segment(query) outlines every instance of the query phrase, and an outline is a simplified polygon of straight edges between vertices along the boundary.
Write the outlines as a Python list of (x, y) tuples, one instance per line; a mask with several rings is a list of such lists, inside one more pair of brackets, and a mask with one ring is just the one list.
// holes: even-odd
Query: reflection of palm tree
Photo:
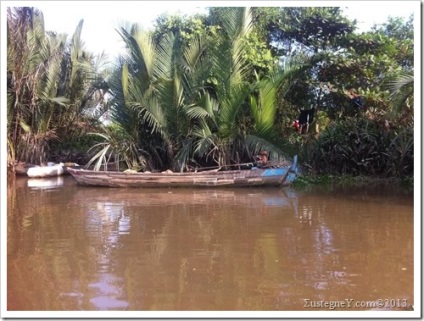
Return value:
[(159, 234), (154, 237), (152, 242), (151, 249), (147, 256), (150, 262), (152, 262), (156, 267), (160, 267), (160, 260), (162, 256), (165, 252), (169, 245), (169, 236), (173, 226), (174, 216), (172, 212), (167, 218), (165, 222), (164, 226)]
[[(119, 248), (119, 244), (121, 243), (120, 236), (130, 234), (128, 233), (131, 229), (131, 219), (129, 215), (125, 213), (125, 206), (106, 202), (97, 202), (97, 214), (99, 214), (102, 221), (103, 227), (102, 239), (108, 242), (102, 246), (108, 250), (114, 248)], [(148, 253), (148, 261), (153, 263), (155, 266), (159, 266), (160, 259), (167, 247), (168, 237), (171, 231), (174, 215), (171, 213), (167, 218), (160, 233), (153, 238), (150, 250)]]
[[(240, 266), (233, 260), (235, 252), (242, 250), (244, 260), (245, 248), (241, 248), (237, 238), (249, 237), (248, 246), (252, 245), (258, 237), (258, 255), (264, 255), (267, 263), (266, 270), (262, 276), (261, 290), (267, 291), (276, 287), (268, 281), (274, 277), (279, 279), (276, 260), (281, 261), (280, 244), (274, 244), (279, 238), (269, 239), (275, 235), (250, 235), (245, 228), (253, 224), (256, 216), (248, 214), (243, 218), (244, 228), (240, 228), (240, 215), (234, 215), (234, 209), (247, 207), (252, 209), (249, 213), (258, 213), (265, 207), (285, 210), (289, 210), (295, 195), (291, 195), (290, 202), (285, 190), (279, 189), (266, 190), (254, 188), (248, 190), (230, 189), (226, 190), (206, 189), (202, 190), (180, 189), (158, 193), (154, 190), (147, 190), (142, 195), (136, 190), (123, 191), (91, 189), (78, 189), (74, 195), (76, 203), (84, 197), (102, 205), (91, 219), (95, 218), (99, 219), (99, 210), (105, 211), (106, 219), (101, 238), (90, 243), (100, 242), (99, 246), (113, 249), (102, 256), (100, 252), (95, 253), (99, 259), (116, 271), (115, 275), (121, 276), (125, 279), (113, 279), (119, 283), (124, 282), (121, 300), (125, 300), (130, 303), (130, 308), (141, 301), (148, 309), (163, 308), (165, 303), (173, 303), (172, 307), (187, 307), (188, 302), (197, 301), (196, 295), (206, 283), (210, 291), (207, 295), (216, 298), (217, 302), (208, 302), (213, 306), (229, 306), (228, 287), (236, 287), (239, 292), (247, 291), (251, 283), (246, 283), (246, 273), (252, 273), (252, 267)], [(131, 233), (124, 235), (118, 234), (120, 221), (124, 215), (131, 219)], [(104, 278), (97, 276), (88, 283), (112, 283)], [(241, 233), (236, 237), (225, 234), (234, 227)], [(159, 224), (153, 233), (148, 222)], [(143, 231), (137, 228), (139, 220), (143, 220)], [(196, 280), (208, 277), (199, 285)], [(199, 256), (199, 250), (209, 255)], [(166, 294), (162, 291), (169, 288), (170, 292)], [(132, 250), (136, 254), (127, 257)], [(147, 218), (154, 215), (157, 219)], [(126, 253), (122, 257), (119, 252)], [(252, 259), (248, 253), (248, 260)]]

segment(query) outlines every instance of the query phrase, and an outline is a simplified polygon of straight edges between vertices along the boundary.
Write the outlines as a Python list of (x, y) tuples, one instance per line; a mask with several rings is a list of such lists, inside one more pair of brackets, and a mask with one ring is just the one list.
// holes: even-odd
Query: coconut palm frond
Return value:
[(199, 125), (194, 131), (193, 129), (193, 135), (196, 139), (194, 145), (194, 153), (199, 156), (202, 157), (206, 156), (210, 151), (212, 146), (216, 146), (216, 144), (217, 136), (213, 134), (211, 130), (205, 121), (202, 120)]
[(205, 82), (209, 75), (210, 65), (207, 55), (207, 43), (201, 35), (194, 37), (184, 48), (183, 56), (181, 61), (182, 81), (184, 89), (187, 95), (187, 104), (193, 103), (197, 100), (199, 92), (205, 89), (204, 88)]
[[(111, 150), (111, 145), (106, 143), (104, 143), (100, 145), (103, 146), (88, 162), (86, 165), (87, 169), (93, 162), (96, 162), (94, 168), (95, 171), (99, 171), (102, 164), (105, 164), (103, 165), (107, 166), (108, 160), (107, 154), (109, 150), (110, 148)], [(96, 147), (98, 146), (97, 144)]]
[(269, 152), (275, 157), (279, 160), (283, 159), (290, 159), (289, 155), (286, 153), (279, 147), (271, 142), (270, 139), (264, 139), (264, 138), (253, 135), (247, 135), (245, 139), (247, 145), (252, 155), (258, 154), (260, 151), (265, 150)]
[(183, 171), (192, 157), (193, 149), (193, 144), (194, 140), (193, 138), (189, 138), (185, 140), (184, 139), (184, 143), (178, 152), (175, 156), (175, 162), (180, 171)]
[(154, 76), (154, 68), (156, 56), (155, 51), (155, 45), (149, 32), (143, 29), (136, 24), (134, 24), (131, 32), (130, 32), (123, 28), (118, 32), (121, 36), (126, 45), (127, 49), (128, 57), (132, 65), (136, 66), (137, 72), (140, 78), (141, 82), (146, 84), (150, 83)]
[(252, 26), (252, 16), (251, 9), (246, 7), (240, 8), (242, 7), (229, 7), (222, 11), (221, 17), (221, 21), (224, 29), (230, 38), (242, 37), (246, 35), (251, 30)]
[(411, 100), (413, 101), (414, 93), (414, 75), (409, 73), (406, 73), (399, 75), (393, 80), (387, 83), (387, 87), (390, 92), (390, 96), (392, 105), (392, 108), (390, 113), (392, 117), (401, 113), (404, 108), (411, 109), (412, 105)]
[(128, 104), (128, 108), (138, 113), (137, 117), (141, 124), (145, 124), (147, 129), (149, 129), (151, 133), (157, 133), (164, 137), (167, 135), (162, 128), (166, 128), (165, 120), (165, 116), (161, 107), (158, 102), (156, 98), (151, 98), (150, 100), (145, 102), (145, 104), (141, 104), (137, 102), (133, 102)]
[(172, 33), (167, 33), (162, 37), (160, 41), (156, 47), (156, 59), (154, 67), (155, 67), (155, 74), (158, 79), (162, 79), (167, 80), (172, 79), (175, 71), (175, 63), (174, 59), (176, 59), (179, 53), (178, 51), (181, 50), (181, 44), (179, 38)]
[(238, 128), (238, 118), (240, 114), (240, 110), (245, 102), (249, 92), (249, 88), (242, 84), (241, 85), (232, 87), (231, 95), (227, 96), (220, 101), (219, 114), (218, 119), (218, 123), (219, 129), (223, 135), (230, 135), (234, 136), (238, 134), (234, 129)]
[(225, 8), (221, 18), (225, 37), (223, 41), (214, 48), (211, 58), (213, 67), (211, 71), (216, 78), (219, 85), (216, 89), (218, 96), (224, 97), (231, 94), (231, 89), (233, 86), (237, 87), (245, 78), (249, 69), (249, 65), (244, 57), (244, 45), (243, 38), (250, 30), (251, 25), (249, 9), (245, 8)]
[(211, 116), (211, 115), (205, 108), (198, 106), (191, 106), (187, 108), (187, 114), (190, 118), (195, 119), (201, 119), (206, 118)]
[(389, 82), (387, 86), (390, 92), (392, 97), (397, 94), (403, 89), (407, 86), (411, 86), (413, 84), (414, 80), (414, 75), (412, 74), (402, 74), (398, 76), (394, 79), (395, 80)]

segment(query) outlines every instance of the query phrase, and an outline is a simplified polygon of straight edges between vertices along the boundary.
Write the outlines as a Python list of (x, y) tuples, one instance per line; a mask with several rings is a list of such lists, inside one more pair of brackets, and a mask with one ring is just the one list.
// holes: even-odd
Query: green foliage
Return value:
[(398, 178), (394, 177), (387, 178), (371, 176), (345, 175), (332, 175), (325, 174), (321, 175), (309, 174), (300, 174), (294, 182), (293, 187), (299, 190), (307, 190), (311, 188), (315, 190), (319, 187), (329, 191), (338, 190), (345, 188), (349, 189), (367, 187), (373, 186), (377, 189), (384, 187), (393, 187), (397, 188), (397, 193), (399, 187), (403, 187), (407, 193), (413, 191), (413, 176), (403, 177)]
[(110, 82), (115, 97), (112, 101), (113, 119), (131, 138), (133, 144), (147, 155), (150, 161), (148, 165), (149, 169), (164, 169), (168, 168), (177, 169), (178, 162), (175, 158), (178, 151), (189, 133), (193, 112), (190, 112), (198, 96), (199, 90), (203, 85), (206, 66), (202, 58), (205, 46), (201, 37), (196, 37), (187, 42), (178, 34), (170, 33), (163, 35), (157, 44), (149, 32), (139, 29), (135, 24), (130, 31), (122, 29), (120, 34), (128, 47), (128, 57), (121, 60)]
[[(250, 90), (248, 79), (252, 74), (249, 55), (247, 47), (255, 38), (249, 38), (252, 25), (250, 11), (243, 8), (223, 8), (214, 17), (216, 23), (209, 30), (220, 29), (220, 33), (204, 33), (195, 28), (193, 24), (185, 24), (193, 20), (181, 20), (163, 16), (159, 21), (160, 29), (151, 35), (134, 25), (129, 31), (122, 29), (121, 36), (127, 44), (129, 54), (127, 59), (122, 59), (109, 83), (115, 95), (112, 104), (114, 112), (114, 121), (124, 130), (139, 149), (145, 151), (149, 159), (148, 168), (152, 170), (162, 170), (168, 168), (181, 171), (191, 164), (205, 162), (226, 165), (234, 162), (239, 163), (243, 157), (250, 157), (249, 146), (255, 142), (255, 136), (250, 135), (247, 142), (246, 125), (249, 121), (247, 100)], [(273, 114), (275, 100), (271, 100), (267, 109)], [(268, 127), (273, 125), (274, 116), (267, 120)], [(181, 31), (193, 28), (189, 36)]]
[(147, 163), (145, 157), (139, 153), (136, 143), (119, 126), (113, 125), (107, 127), (103, 127), (103, 133), (91, 133), (95, 138), (99, 140), (96, 144), (92, 145), (88, 152), (89, 154), (93, 155), (86, 165), (89, 166), (93, 163), (95, 163), (94, 170), (99, 171), (102, 167), (106, 170), (109, 163), (113, 161), (118, 164), (123, 163), (125, 169), (141, 170), (145, 170)]
[(254, 70), (260, 74), (265, 75), (271, 71), (273, 66), (278, 62), (277, 58), (273, 56), (271, 51), (268, 47), (265, 41), (261, 40), (256, 32), (250, 32), (248, 36), (243, 40), (245, 42), (244, 47), (245, 49), (243, 54), (245, 60), (249, 62)]
[[(155, 28), (153, 32), (154, 41), (157, 42), (165, 35), (170, 32), (180, 37), (183, 41), (187, 43), (197, 37), (201, 37), (205, 38), (206, 42), (213, 44), (219, 44), (222, 40), (224, 34), (228, 33), (229, 26), (224, 26), (221, 18), (227, 14), (228, 8), (210, 8), (210, 13), (208, 16), (202, 15), (187, 16), (167, 15), (162, 15), (156, 19)], [(258, 28), (255, 28), (255, 31), (247, 33), (243, 39), (244, 45), (243, 57), (253, 70), (260, 74), (268, 72), (273, 65), (278, 61), (278, 57), (273, 56), (268, 46), (266, 39), (258, 34)], [(238, 21), (241, 17), (234, 16), (232, 22)], [(235, 28), (231, 33), (238, 32)], [(253, 71), (251, 77), (254, 79)]]
[[(81, 34), (83, 22), (79, 23), (69, 43), (64, 35), (44, 32), (43, 14), (29, 7), (8, 11), (7, 102), (8, 158), (40, 163), (53, 155), (61, 158), (92, 145), (97, 145), (87, 155), (102, 165), (111, 160), (123, 160), (127, 168), (157, 170), (168, 169), (181, 170), (200, 165), (224, 165), (252, 160), (252, 155), (264, 148), (275, 157), (300, 153), (308, 171), (332, 175), (361, 175), (412, 176), (414, 107), (413, 79), (414, 73), (413, 16), (407, 21), (395, 17), (365, 33), (355, 33), (355, 23), (344, 17), (338, 7), (261, 7), (255, 8), (218, 7), (209, 9), (209, 15), (182, 16), (164, 15), (158, 18), (153, 32), (142, 30), (137, 24), (118, 30), (127, 47), (127, 53), (118, 59), (111, 73), (102, 69), (102, 57), (95, 57), (84, 50)], [(320, 126), (320, 135), (299, 136), (291, 126), (299, 110), (317, 107), (315, 121)], [(103, 96), (108, 91), (114, 94), (110, 102), (113, 126), (101, 130), (92, 111), (104, 112), (109, 106)], [(352, 97), (352, 87), (365, 103), (359, 108)], [(99, 135), (86, 135), (95, 131)]]
[[(269, 21), (266, 27), (268, 30), (268, 39), (274, 50), (279, 55), (289, 55), (296, 52), (307, 51), (316, 53), (323, 50), (337, 50), (339, 47), (339, 40), (354, 31), (354, 24), (341, 14), (340, 8), (336, 7), (288, 7), (280, 9), (277, 19)], [(267, 17), (270, 13), (269, 10), (262, 11), (258, 9), (258, 15), (265, 14)], [(276, 16), (275, 10), (270, 16)]]
[(191, 16), (185, 16), (175, 15), (163, 14), (157, 18), (155, 22), (155, 27), (153, 31), (153, 38), (155, 42), (159, 42), (162, 37), (170, 33), (175, 34), (173, 35), (179, 34), (182, 40), (188, 42), (199, 36), (204, 36), (208, 34), (213, 35), (213, 27), (207, 25), (207, 17), (199, 14)]
[(325, 132), (320, 135), (318, 139), (311, 139), (305, 143), (301, 157), (307, 167), (319, 173), (331, 173), (343, 175), (347, 174), (356, 175), (399, 176), (409, 176), (413, 175), (413, 132), (412, 128), (402, 128), (398, 129), (384, 128), (377, 122), (362, 118), (350, 118), (330, 125)]
[[(363, 94), (367, 91), (382, 92), (386, 95), (381, 98), (384, 103), (384, 108), (390, 108), (390, 99), (387, 84), (392, 83), (394, 79), (398, 79), (400, 74), (407, 73), (411, 73), (413, 69), (413, 33), (413, 29), (405, 30), (408, 25), (411, 26), (412, 21), (403, 27), (400, 25), (402, 20), (392, 20), (382, 27), (371, 32), (359, 34), (353, 34), (343, 39), (342, 43), (346, 49), (344, 54), (338, 55), (333, 55), (332, 58), (325, 62), (320, 72), (320, 80), (332, 82), (333, 86), (339, 89), (338, 93), (349, 87), (357, 88)], [(398, 29), (398, 33), (393, 31)]]
[(398, 122), (406, 120), (407, 122), (413, 120), (414, 92), (414, 78), (413, 74), (407, 73), (401, 73), (391, 81), (386, 84), (386, 85), (390, 92), (392, 107), (388, 116), (393, 120), (397, 119)]
[(412, 15), (406, 22), (403, 18), (389, 17), (387, 22), (382, 24), (381, 26), (373, 26), (372, 32), (380, 37), (386, 37), (388, 42), (392, 43), (392, 51), (390, 52), (395, 61), (404, 69), (409, 72), (413, 70), (414, 62), (414, 18)]
[[(95, 58), (83, 49), (83, 45), (80, 39), (83, 21), (79, 23), (70, 43), (66, 43), (66, 35), (62, 34), (48, 33), (44, 32), (44, 21), (42, 13), (34, 8), (22, 7), (8, 8), (7, 24), (8, 44), (7, 60), (8, 96), (7, 114), (8, 138), (17, 160), (33, 163), (44, 163), (51, 155), (51, 146), (56, 141), (63, 141), (67, 139), (72, 139), (71, 135), (75, 134), (79, 137), (78, 128), (83, 131), (84, 127), (89, 127), (90, 120), (86, 112), (101, 101), (103, 95), (107, 89), (99, 84), (100, 73), (95, 68)], [(100, 96), (95, 98), (96, 93)]]

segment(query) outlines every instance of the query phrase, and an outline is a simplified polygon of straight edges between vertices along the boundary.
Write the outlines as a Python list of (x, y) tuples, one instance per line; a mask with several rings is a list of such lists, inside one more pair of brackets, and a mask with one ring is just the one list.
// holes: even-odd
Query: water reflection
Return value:
[(411, 196), (363, 195), (363, 191), (341, 193), (316, 191), (300, 192), (289, 189), (196, 189), (156, 189), (150, 190), (91, 188), (79, 186), (65, 176), (63, 184), (53, 189), (35, 189), (17, 182), (10, 183), (8, 193), (8, 310), (304, 310), (304, 299), (322, 300), (374, 300), (378, 298), (405, 298), (413, 304), (413, 209)]
[(64, 183), (64, 177), (62, 176), (57, 176), (59, 177), (45, 178), (31, 178), (27, 179), (27, 186), (32, 189), (42, 189), (57, 188), (63, 185)]

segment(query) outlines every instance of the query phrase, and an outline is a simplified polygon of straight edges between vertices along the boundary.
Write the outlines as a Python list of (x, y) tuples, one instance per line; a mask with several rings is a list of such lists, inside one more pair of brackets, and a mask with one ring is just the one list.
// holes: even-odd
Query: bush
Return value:
[(100, 141), (99, 138), (88, 134), (84, 134), (80, 136), (75, 136), (69, 137), (69, 139), (65, 141), (56, 141), (51, 143), (50, 146), (49, 161), (58, 162), (75, 162), (79, 164), (86, 164), (92, 156), (87, 151), (94, 145)]
[(413, 176), (413, 128), (387, 128), (378, 122), (364, 118), (350, 118), (330, 125), (317, 139), (311, 139), (304, 143), (300, 156), (305, 167), (318, 174), (336, 174), (366, 175), (390, 177)]

